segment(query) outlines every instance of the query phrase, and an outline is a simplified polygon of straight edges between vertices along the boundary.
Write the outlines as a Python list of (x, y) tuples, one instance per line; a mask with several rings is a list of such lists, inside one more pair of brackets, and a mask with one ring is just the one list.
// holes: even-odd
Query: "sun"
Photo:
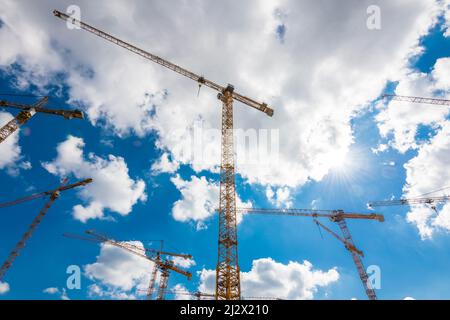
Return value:
[(328, 165), (329, 165), (330, 170), (339, 172), (340, 171), (348, 171), (351, 169), (352, 163), (348, 150), (340, 150), (333, 152), (330, 156)]

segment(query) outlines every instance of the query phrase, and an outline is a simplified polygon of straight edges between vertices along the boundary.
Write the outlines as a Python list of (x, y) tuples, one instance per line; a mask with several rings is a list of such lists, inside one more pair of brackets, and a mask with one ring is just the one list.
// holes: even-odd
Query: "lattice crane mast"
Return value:
[(68, 185), (66, 179), (61, 186), (53, 190), (39, 193), (13, 201), (2, 204), (0, 204), (0, 208), (15, 205), (27, 201), (42, 197), (49, 196), (50, 198), (44, 206), (23, 235), (21, 239), (17, 244), (6, 260), (0, 268), (0, 282), (2, 281), (6, 273), (12, 265), (15, 260), (22, 250), (33, 233), (44, 217), (51, 206), (59, 197), (61, 192), (72, 189), (77, 187), (84, 186), (92, 182), (92, 179), (87, 179)]
[[(327, 231), (337, 239), (343, 243), (345, 247), (351, 254), (366, 293), (370, 300), (376, 300), (377, 298), (374, 290), (368, 281), (368, 277), (361, 259), (364, 255), (363, 252), (356, 247), (347, 226), (345, 219), (361, 219), (376, 220), (380, 222), (384, 222), (384, 216), (376, 213), (367, 214), (357, 213), (348, 213), (341, 210), (325, 210), (303, 209), (271, 209), (249, 208), (238, 208), (237, 211), (243, 213), (265, 215), (287, 216), (308, 217), (312, 217), (317, 225)], [(344, 237), (341, 237), (323, 224), (318, 221), (317, 218), (328, 218), (333, 222), (337, 223)]]
[(412, 96), (405, 96), (389, 94), (384, 94), (381, 98), (386, 98), (398, 101), (401, 101), (415, 103), (429, 104), (440, 105), (445, 105), (450, 106), (450, 100), (445, 99), (433, 98), (428, 98)]
[(186, 276), (190, 281), (192, 274), (175, 266), (173, 262), (167, 258), (163, 260), (161, 256), (163, 255), (167, 256), (180, 257), (186, 259), (191, 259), (193, 255), (175, 253), (148, 248), (144, 248), (125, 242), (115, 240), (91, 230), (87, 230), (86, 233), (92, 237), (86, 237), (70, 234), (64, 234), (65, 237), (87, 241), (101, 243), (106, 243), (125, 250), (133, 254), (148, 260), (154, 263), (154, 267), (152, 271), (149, 288), (147, 291), (147, 298), (150, 298), (152, 294), (156, 279), (157, 271), (158, 268), (161, 274), (160, 278), (160, 282), (157, 295), (157, 300), (164, 300), (169, 277), (170, 276), (169, 272), (173, 271)]
[(222, 86), (153, 54), (139, 48), (85, 23), (56, 10), (52, 13), (57, 17), (97, 36), (126, 49), (188, 78), (198, 83), (199, 87), (204, 85), (218, 92), (218, 98), (222, 103), (222, 127), (220, 184), (219, 217), (218, 260), (216, 271), (216, 298), (222, 300), (239, 300), (241, 295), (240, 284), (240, 270), (238, 260), (238, 246), (236, 222), (235, 168), (234, 163), (233, 118), (233, 104), (234, 100), (241, 102), (270, 116), (273, 116), (273, 109), (269, 108), (266, 103), (260, 103), (252, 99), (237, 93), (232, 85)]
[(0, 108), (12, 108), (21, 110), (16, 116), (5, 125), (0, 128), (0, 143), (1, 143), (12, 134), (21, 126), (27, 122), (31, 117), (37, 113), (42, 113), (52, 115), (62, 116), (66, 119), (84, 119), (83, 113), (79, 110), (72, 110), (52, 109), (44, 108), (44, 105), (48, 103), (48, 97), (44, 97), (44, 98), (37, 102), (36, 104), (32, 105), (11, 102), (4, 100), (0, 100)]

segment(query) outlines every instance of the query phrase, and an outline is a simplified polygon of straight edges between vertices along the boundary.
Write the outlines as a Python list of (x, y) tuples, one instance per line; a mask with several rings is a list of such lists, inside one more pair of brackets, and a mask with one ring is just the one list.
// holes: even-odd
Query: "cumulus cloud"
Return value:
[(176, 284), (172, 289), (172, 290), (175, 294), (174, 299), (177, 300), (192, 300), (193, 298), (185, 286), (181, 284)]
[[(208, 180), (203, 176), (199, 178), (195, 176), (191, 176), (191, 180), (184, 180), (178, 175), (175, 176), (171, 178), (172, 183), (175, 185), (181, 194), (181, 199), (175, 202), (172, 209), (172, 215), (175, 220), (183, 222), (192, 221), (196, 223), (197, 229), (201, 229), (206, 227), (204, 222), (217, 212), (215, 211), (219, 206), (219, 185), (212, 181)], [(236, 206), (244, 208), (252, 207), (251, 202), (243, 202), (237, 195), (236, 200)], [(242, 222), (242, 214), (238, 213), (237, 218), (237, 223)]]
[(8, 293), (10, 289), (9, 284), (5, 282), (0, 282), (0, 295)]
[[(84, 266), (84, 272), (87, 277), (95, 282), (89, 289), (89, 295), (93, 297), (121, 299), (134, 299), (147, 288), (150, 280), (150, 276), (154, 263), (120, 248), (105, 243), (101, 245), (100, 254), (96, 257), (96, 262)], [(143, 248), (143, 244), (138, 241), (130, 241), (129, 243), (138, 247)]]
[(192, 259), (187, 259), (180, 257), (172, 257), (171, 259), (174, 263), (176, 265), (185, 269), (191, 268), (192, 267), (196, 265), (196, 262)]
[(179, 167), (179, 163), (175, 161), (171, 160), (169, 154), (165, 152), (161, 155), (160, 159), (151, 166), (151, 171), (156, 174), (159, 173), (173, 173), (177, 171)]
[(450, 2), (448, 0), (446, 1), (447, 5), (447, 9), (446, 11), (444, 16), (445, 20), (445, 25), (444, 27), (445, 31), (444, 36), (449, 37), (450, 37), (450, 10), (447, 10), (450, 9)]
[(271, 203), (277, 207), (289, 208), (293, 205), (290, 188), (286, 187), (282, 188), (278, 188), (274, 191), (269, 185), (266, 189), (266, 196), (270, 203)]
[[(88, 295), (93, 298), (123, 300), (133, 300), (141, 298), (147, 291), (150, 280), (151, 273), (155, 264), (150, 261), (115, 246), (106, 243), (101, 245), (101, 250), (94, 263), (84, 266), (85, 275), (91, 280), (95, 282), (88, 289)], [(185, 259), (177, 257), (173, 257), (173, 261), (175, 265), (184, 269), (190, 268), (196, 265), (195, 261), (191, 259)], [(128, 241), (127, 243), (139, 248), (144, 248), (143, 244), (138, 241)], [(159, 278), (159, 274), (158, 272), (156, 281), (158, 284)], [(182, 286), (178, 285), (174, 287), (175, 292), (177, 287)], [(142, 251), (143, 255), (146, 252)]]
[(52, 294), (56, 294), (59, 293), (59, 289), (55, 287), (50, 287), (43, 290), (44, 293)]
[[(381, 106), (382, 110), (376, 117), (381, 136), (387, 139), (392, 147), (403, 153), (411, 149), (417, 149), (421, 143), (417, 138), (417, 134), (419, 126), (427, 126), (433, 129), (439, 128), (445, 120), (449, 113), (449, 109), (441, 106), (425, 105), (421, 104), (397, 101), (391, 101), (385, 106)], [(411, 96), (434, 97), (432, 96), (442, 97), (443, 93), (449, 93), (450, 87), (450, 58), (442, 58), (437, 60), (432, 71), (427, 74), (409, 70), (400, 81), (396, 89), (396, 94), (401, 95)]]
[(43, 293), (44, 293), (52, 295), (56, 295), (56, 294), (60, 295), (60, 299), (63, 300), (70, 300), (67, 294), (67, 290), (64, 288), (63, 287), (61, 291), (58, 287), (50, 287), (45, 289), (44, 288)]
[(93, 182), (82, 189), (79, 193), (80, 197), (89, 204), (85, 205), (76, 205), (73, 209), (73, 217), (81, 222), (85, 222), (90, 219), (100, 218), (104, 218), (105, 214), (105, 209), (112, 211), (124, 216), (129, 214), (137, 201), (146, 201), (145, 184), (143, 180), (133, 180), (129, 175), (127, 164), (123, 158), (111, 155), (104, 159), (90, 152), (85, 158), (84, 151), (85, 144), (82, 138), (72, 136), (68, 136), (66, 140), (57, 145), (57, 156), (53, 161), (43, 163), (43, 167), (52, 174), (62, 176), (68, 176), (72, 175), (79, 179), (93, 178)]
[[(261, 258), (253, 261), (251, 271), (241, 273), (241, 288), (243, 296), (252, 297), (266, 297), (297, 300), (313, 299), (315, 295), (320, 288), (325, 288), (339, 280), (339, 274), (335, 268), (325, 271), (314, 269), (312, 264), (306, 260), (302, 263), (290, 261), (287, 265), (277, 262), (270, 258)], [(215, 291), (215, 270), (209, 270), (203, 269), (200, 273), (200, 280), (199, 291), (209, 293)]]
[[(435, 22), (443, 4), (436, 1), (410, 0), (399, 4), (381, 0), (383, 33), (371, 31), (365, 26), (367, 3), (356, 0), (328, 3), (325, 11), (322, 2), (285, 0), (270, 1), (231, 1), (216, 3), (201, 1), (193, 5), (174, 5), (173, 1), (153, 3), (150, 11), (147, 1), (115, 2), (79, 0), (75, 2), (82, 8), (82, 19), (223, 84), (231, 81), (239, 92), (275, 106), (275, 116), (270, 118), (238, 103), (235, 108), (235, 127), (243, 129), (279, 129), (278, 154), (269, 155), (268, 165), (238, 165), (237, 172), (250, 181), (268, 185), (299, 186), (310, 180), (321, 180), (332, 166), (333, 157), (347, 153), (352, 142), (351, 120), (367, 103), (379, 95), (388, 80), (396, 80), (409, 55), (417, 51), (418, 40)], [(55, 81), (55, 72), (65, 72), (71, 103), (80, 103), (94, 124), (103, 124), (120, 136), (131, 133), (141, 135), (154, 131), (158, 134), (157, 147), (167, 151), (178, 163), (191, 165), (197, 172), (203, 169), (214, 170), (219, 160), (197, 162), (186, 151), (192, 147), (192, 131), (197, 121), (202, 121), (205, 129), (219, 129), (221, 108), (213, 93), (205, 88), (196, 99), (196, 84), (79, 30), (68, 30), (63, 23), (51, 17), (54, 1), (43, 0), (38, 3), (5, 0), (0, 11), (4, 27), (0, 29), (0, 39), (9, 46), (0, 52), (0, 64), (5, 68), (16, 62), (22, 65), (25, 73), (10, 69), (23, 88), (29, 83), (41, 84)], [(221, 140), (217, 137), (206, 143), (205, 147), (219, 150)], [(59, 7), (63, 10), (74, 1), (60, 1)], [(227, 41), (223, 41), (223, 30), (227, 30)], [(233, 10), (239, 4), (240, 10)]]
[[(450, 174), (447, 169), (450, 165), (450, 121), (443, 122), (442, 129), (429, 142), (424, 144), (419, 150), (417, 156), (408, 161), (404, 166), (406, 170), (406, 183), (404, 187), (404, 197), (410, 198), (414, 197), (450, 186)], [(428, 205), (416, 205), (410, 208), (407, 216), (407, 220), (416, 225), (422, 238), (424, 239), (432, 237), (434, 231), (440, 229), (450, 231), (450, 203), (443, 206), (438, 206), (434, 209)], [(449, 189), (448, 189), (432, 195), (435, 196), (444, 195), (446, 191), (448, 196)]]

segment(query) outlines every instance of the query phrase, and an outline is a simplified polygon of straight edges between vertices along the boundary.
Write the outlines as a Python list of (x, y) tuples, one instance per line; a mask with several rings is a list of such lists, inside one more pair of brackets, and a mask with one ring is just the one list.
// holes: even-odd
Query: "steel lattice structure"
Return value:
[(392, 100), (409, 102), (414, 103), (430, 104), (439, 105), (445, 105), (450, 106), (450, 100), (445, 99), (433, 98), (428, 98), (412, 96), (405, 96), (389, 94), (386, 94), (381, 97), (386, 98), (391, 98)]
[[(298, 208), (286, 209), (254, 208), (237, 208), (237, 212), (255, 215), (291, 216), (296, 217), (311, 217), (317, 225), (325, 230), (337, 239), (344, 244), (345, 248), (351, 253), (353, 260), (366, 293), (370, 300), (377, 300), (376, 294), (368, 280), (368, 276), (361, 259), (364, 255), (364, 253), (356, 247), (347, 226), (345, 219), (354, 219), (359, 220), (363, 219), (368, 220), (375, 220), (380, 222), (384, 222), (384, 216), (376, 213), (369, 214), (344, 212), (343, 210), (331, 210), (301, 209)], [(316, 218), (326, 218), (335, 223), (337, 223), (342, 233), (343, 237), (341, 237), (323, 224)]]
[(16, 116), (5, 125), (0, 128), (0, 143), (1, 143), (35, 115), (37, 113), (42, 113), (52, 115), (62, 116), (66, 119), (71, 119), (75, 118), (79, 119), (83, 119), (84, 117), (83, 113), (79, 110), (72, 110), (52, 109), (44, 108), (44, 105), (48, 103), (48, 97), (44, 97), (35, 104), (34, 105), (30, 105), (12, 102), (4, 100), (0, 100), (0, 108), (10, 108), (22, 110)]
[(50, 199), (49, 199), (23, 235), (20, 241), (16, 245), (14, 249), (11, 252), (6, 260), (0, 268), (0, 282), (2, 281), (6, 273), (12, 265), (15, 260), (25, 246), (27, 242), (31, 237), (34, 232), (46, 214), (49, 209), (52, 205), (59, 197), (61, 192), (72, 189), (77, 187), (84, 186), (92, 182), (92, 179), (86, 179), (76, 183), (68, 185), (63, 184), (58, 188), (54, 190), (40, 193), (24, 198), (19, 199), (15, 201), (9, 202), (0, 207), (4, 207), (13, 205), (48, 195), (50, 195)]
[(236, 214), (235, 179), (234, 156), (233, 131), (233, 101), (232, 96), (233, 88), (229, 86), (220, 97), (223, 103), (222, 110), (222, 156), (220, 172), (220, 188), (219, 211), (219, 236), (218, 243), (219, 247), (218, 254), (218, 261), (216, 271), (216, 295), (217, 299), (237, 300), (241, 298), (240, 279), (240, 270), (238, 262)]
[(151, 275), (149, 286), (147, 290), (147, 299), (151, 299), (156, 281), (157, 272), (159, 269), (161, 276), (157, 296), (157, 300), (164, 300), (165, 295), (168, 282), (171, 271), (184, 275), (189, 281), (193, 275), (191, 273), (175, 266), (174, 262), (167, 258), (162, 260), (160, 255), (164, 255), (177, 257), (181, 257), (185, 259), (189, 259), (193, 256), (186, 254), (174, 253), (165, 251), (147, 248), (143, 248), (130, 243), (115, 240), (105, 235), (96, 232), (92, 230), (88, 230), (84, 232), (92, 237), (87, 237), (71, 234), (64, 234), (65, 237), (86, 241), (98, 243), (106, 243), (127, 251), (135, 255), (150, 261), (154, 263)]
[(368, 206), (372, 208), (374, 207), (393, 206), (409, 205), (422, 204), (434, 205), (438, 203), (444, 203), (450, 201), (450, 196), (441, 196), (439, 197), (433, 197), (411, 198), (404, 198), (395, 200), (377, 201), (373, 201), (368, 203)]

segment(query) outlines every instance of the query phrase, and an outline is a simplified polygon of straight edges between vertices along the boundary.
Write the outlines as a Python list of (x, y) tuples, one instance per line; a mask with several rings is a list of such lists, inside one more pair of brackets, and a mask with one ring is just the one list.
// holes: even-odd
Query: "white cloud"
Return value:
[(0, 282), (0, 295), (2, 295), (8, 293), (10, 289), (9, 284), (5, 282)]
[(406, 297), (402, 300), (417, 300), (415, 298), (411, 297)]
[[(422, 141), (417, 141), (417, 129), (422, 125), (432, 128), (439, 128), (449, 113), (449, 109), (445, 107), (397, 101), (392, 101), (386, 106), (381, 106), (382, 110), (376, 117), (381, 136), (389, 140), (390, 145), (399, 151), (403, 153), (411, 149), (417, 149), (420, 145)], [(450, 87), (450, 58), (442, 58), (437, 60), (431, 73), (427, 74), (409, 70), (402, 78), (396, 89), (396, 94), (410, 96), (432, 97), (437, 95), (441, 95), (443, 91), (449, 93)]]
[[(121, 299), (135, 299), (139, 292), (147, 288), (149, 283), (151, 271), (153, 267), (153, 262), (138, 256), (120, 248), (104, 243), (101, 247), (100, 253), (97, 257), (96, 262), (84, 266), (85, 275), (95, 282), (89, 289), (89, 295), (95, 297)], [(142, 242), (136, 241), (130, 241), (129, 243), (139, 247), (143, 248)]]
[(436, 81), (434, 85), (435, 89), (438, 90), (450, 91), (450, 77), (449, 73), (450, 69), (450, 57), (446, 57), (448, 58), (441, 58), (436, 61), (432, 74), (433, 79)]
[(63, 300), (70, 300), (70, 299), (67, 294), (67, 290), (64, 288), (63, 287), (61, 291), (59, 288), (55, 287), (50, 287), (43, 290), (43, 293), (46, 293), (52, 295), (56, 295), (56, 294), (60, 295), (60, 299)]
[(196, 262), (192, 259), (187, 259), (180, 257), (172, 257), (171, 259), (174, 263), (175, 265), (180, 267), (186, 269), (190, 268), (196, 265)]
[(156, 174), (159, 173), (173, 173), (177, 171), (179, 167), (179, 163), (170, 159), (169, 158), (169, 154), (165, 152), (161, 156), (159, 160), (153, 164), (152, 164), (151, 168), (152, 172)]
[[(404, 187), (404, 197), (408, 198), (417, 197), (423, 194), (450, 186), (450, 175), (448, 168), (450, 165), (450, 121), (443, 122), (442, 128), (430, 142), (423, 145), (419, 150), (417, 156), (408, 161), (404, 166), (406, 170), (406, 183)], [(430, 206), (422, 205), (418, 205), (411, 207), (406, 219), (417, 226), (420, 234), (423, 239), (432, 237), (433, 233), (436, 229), (441, 229), (450, 231), (450, 203), (436, 208), (437, 214)], [(450, 190), (446, 189), (432, 196), (442, 195)]]
[(178, 174), (176, 177), (171, 178), (172, 183), (177, 187), (181, 194), (182, 198), (174, 203), (172, 210), (172, 215), (175, 220), (184, 222), (189, 220), (196, 221), (201, 221), (205, 220), (214, 214), (218, 206), (219, 193), (217, 185), (203, 177), (198, 178), (194, 176), (192, 176), (190, 181), (183, 180)]
[(63, 176), (74, 175), (77, 179), (93, 178), (93, 182), (82, 189), (79, 194), (84, 201), (88, 202), (87, 206), (77, 205), (73, 208), (73, 215), (75, 219), (85, 222), (90, 219), (99, 218), (103, 218), (105, 209), (118, 213), (123, 216), (127, 215), (131, 212), (132, 208), (137, 202), (146, 200), (145, 188), (145, 184), (143, 180), (134, 180), (130, 178), (127, 165), (122, 157), (111, 155), (104, 159), (91, 153), (89, 153), (86, 159), (83, 149), (85, 145), (83, 139), (69, 135), (68, 138), (57, 146), (57, 155), (54, 161), (43, 163), (43, 167), (52, 174)]
[(67, 294), (67, 290), (64, 288), (62, 289), (61, 298), (60, 296), (61, 300), (70, 300), (70, 299)]
[(447, 10), (445, 11), (444, 19), (445, 17), (445, 25), (444, 27), (445, 31), (444, 36), (449, 37), (450, 37), (450, 10), (449, 11), (448, 9), (450, 9), (450, 5), (450, 1), (446, 0), (445, 2), (447, 6)]
[[(366, 28), (366, 3), (356, 0), (327, 3), (327, 11), (319, 1), (278, 0), (274, 1), (229, 1), (220, 3), (201, 1), (192, 6), (174, 5), (173, 1), (154, 2), (150, 11), (146, 0), (118, 2), (98, 1), (93, 5), (91, 1), (81, 0), (76, 3), (81, 7), (83, 19), (116, 35), (221, 83), (232, 82), (240, 93), (269, 103), (275, 107), (275, 116), (270, 118), (237, 102), (235, 110), (235, 127), (245, 129), (279, 129), (279, 154), (269, 160), (271, 166), (238, 166), (238, 172), (250, 181), (269, 185), (294, 186), (302, 185), (309, 180), (320, 180), (331, 169), (333, 156), (347, 153), (352, 142), (351, 119), (368, 102), (378, 96), (388, 80), (396, 80), (410, 53), (417, 52), (418, 40), (436, 20), (439, 5), (433, 1), (412, 0), (395, 3), (387, 0), (379, 2), (382, 9), (382, 32), (371, 31)], [(29, 81), (41, 85), (50, 81), (61, 82), (51, 77), (58, 70), (66, 73), (72, 103), (81, 102), (93, 124), (104, 124), (120, 136), (129, 133), (143, 135), (154, 130), (158, 135), (157, 147), (170, 153), (175, 161), (193, 166), (195, 170), (214, 169), (210, 164), (218, 164), (217, 160), (196, 162), (182, 152), (190, 148), (192, 129), (196, 121), (203, 120), (205, 128), (220, 129), (220, 105), (213, 92), (205, 88), (196, 99), (196, 84), (173, 73), (81, 31), (68, 30), (63, 23), (50, 15), (55, 1), (21, 2), (4, 0), (0, 12), (0, 17), (5, 24), (0, 30), (0, 42), (9, 44), (0, 54), (0, 65), (7, 66), (14, 62), (21, 62), (25, 71), (18, 75), (18, 86), (26, 88)], [(287, 28), (281, 44), (277, 37), (276, 30), (281, 23)], [(221, 141), (216, 139), (207, 146), (219, 150)], [(63, 1), (59, 7), (63, 10), (71, 1)], [(227, 30), (227, 41), (223, 41), (223, 30)], [(233, 10), (239, 4), (240, 10)]]
[(92, 298), (108, 299), (119, 300), (136, 300), (137, 298), (137, 294), (133, 293), (129, 293), (122, 291), (119, 289), (113, 289), (109, 287), (104, 286), (95, 284), (88, 286), (88, 296)]
[[(204, 222), (217, 212), (215, 211), (219, 206), (219, 185), (213, 181), (209, 181), (203, 176), (199, 178), (195, 176), (191, 176), (191, 180), (184, 180), (178, 175), (175, 176), (171, 178), (172, 183), (177, 187), (181, 194), (181, 199), (175, 202), (172, 209), (172, 215), (175, 220), (183, 222), (193, 221), (197, 224), (197, 229), (201, 229), (206, 227)], [(243, 202), (237, 195), (236, 200), (236, 206), (245, 208), (252, 207), (251, 202)], [(237, 223), (242, 222), (242, 214), (238, 213), (237, 216)]]
[(289, 208), (293, 205), (290, 188), (286, 187), (282, 188), (282, 187), (278, 188), (274, 191), (270, 186), (267, 186), (266, 191), (266, 196), (270, 203), (271, 203), (277, 207)]
[[(241, 290), (243, 296), (252, 297), (265, 297), (287, 299), (297, 299), (301, 300), (306, 299), (313, 299), (319, 288), (325, 288), (339, 280), (339, 274), (335, 268), (325, 271), (313, 269), (312, 264), (306, 260), (302, 263), (294, 262), (290, 261), (287, 265), (279, 263), (270, 258), (261, 258), (253, 261), (252, 267), (250, 271), (241, 273)], [(200, 273), (200, 282), (199, 291), (209, 293), (215, 291), (215, 270), (209, 270), (203, 269)]]
[(377, 154), (385, 152), (387, 149), (388, 151), (389, 146), (386, 144), (380, 143), (382, 144), (380, 144), (375, 148), (371, 148), (372, 153)]
[(181, 284), (176, 284), (172, 289), (173, 292), (175, 292), (174, 300), (192, 300), (193, 298), (194, 297), (190, 295), (189, 292), (185, 286)]
[(45, 289), (44, 288), (43, 293), (52, 294), (56, 294), (60, 292), (58, 288), (54, 287), (50, 287)]

